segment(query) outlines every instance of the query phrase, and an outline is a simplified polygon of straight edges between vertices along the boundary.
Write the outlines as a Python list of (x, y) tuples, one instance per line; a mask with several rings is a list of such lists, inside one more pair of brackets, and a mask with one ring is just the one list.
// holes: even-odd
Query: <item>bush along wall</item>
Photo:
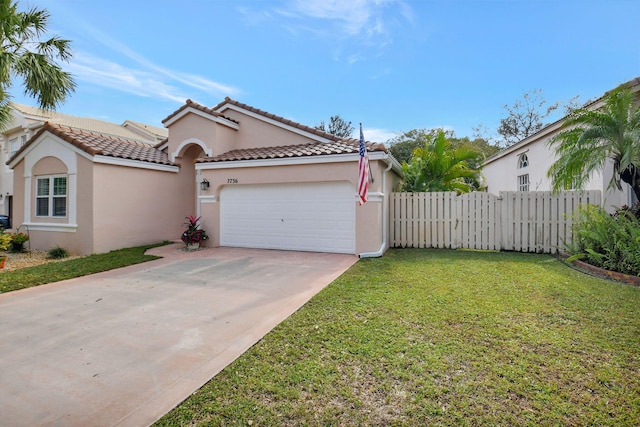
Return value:
[(575, 216), (572, 228), (574, 236), (573, 242), (567, 245), (567, 250), (571, 256), (568, 260), (581, 260), (595, 266), (608, 270), (631, 275), (640, 276), (640, 202), (630, 206), (624, 206), (612, 214), (608, 214), (603, 208), (592, 206), (580, 209)]

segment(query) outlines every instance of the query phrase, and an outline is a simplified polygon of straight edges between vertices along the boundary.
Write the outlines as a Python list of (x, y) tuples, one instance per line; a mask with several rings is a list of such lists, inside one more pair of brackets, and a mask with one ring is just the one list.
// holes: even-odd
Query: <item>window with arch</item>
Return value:
[(524, 153), (520, 155), (518, 159), (518, 169), (524, 168), (528, 166), (529, 164), (528, 155), (527, 157), (526, 153)]

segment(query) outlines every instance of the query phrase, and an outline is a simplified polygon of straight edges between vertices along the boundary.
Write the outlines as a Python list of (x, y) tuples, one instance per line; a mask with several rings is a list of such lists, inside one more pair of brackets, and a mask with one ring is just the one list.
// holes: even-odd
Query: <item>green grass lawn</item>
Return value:
[(346, 426), (429, 425), (598, 425), (635, 426), (640, 418), (640, 288), (598, 279), (576, 272), (551, 256), (532, 254), (407, 249), (389, 251), (384, 258), (362, 260), (158, 423), (158, 425), (250, 425), (259, 426), (342, 425)]
[(146, 250), (166, 243), (155, 244), (116, 250), (107, 253), (99, 254), (52, 263), (45, 264), (12, 271), (2, 272), (0, 276), (0, 293), (5, 293), (11, 291), (82, 276), (110, 270), (153, 260), (160, 257), (145, 254)]

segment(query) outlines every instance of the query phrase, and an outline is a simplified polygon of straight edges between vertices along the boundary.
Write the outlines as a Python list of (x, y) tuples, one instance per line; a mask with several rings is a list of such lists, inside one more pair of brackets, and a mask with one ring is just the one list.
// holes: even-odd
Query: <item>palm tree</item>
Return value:
[(6, 127), (11, 120), (10, 91), (12, 77), (16, 76), (22, 78), (25, 94), (36, 99), (40, 108), (47, 109), (54, 109), (75, 89), (75, 84), (71, 75), (61, 69), (57, 61), (67, 61), (71, 57), (70, 42), (55, 36), (43, 41), (38, 40), (46, 32), (47, 22), (50, 15), (47, 10), (34, 8), (24, 12), (19, 12), (15, 0), (0, 0), (0, 129)]
[(559, 133), (548, 144), (555, 148), (557, 159), (548, 172), (554, 191), (563, 189), (582, 188), (593, 171), (603, 170), (607, 161), (613, 160), (613, 174), (608, 188), (622, 189), (621, 182), (625, 182), (631, 186), (637, 198), (640, 199), (640, 109), (635, 103), (635, 95), (628, 87), (622, 86), (604, 96), (604, 105), (600, 110), (577, 109), (563, 122), (563, 127), (570, 128)]
[(403, 191), (418, 192), (455, 191), (460, 194), (473, 191), (481, 187), (481, 181), (480, 170), (472, 169), (469, 165), (480, 157), (481, 153), (475, 148), (464, 145), (454, 148), (443, 130), (438, 130), (435, 136), (430, 138), (425, 137), (424, 145), (414, 150), (412, 158), (409, 163), (404, 162), (402, 166), (405, 177)]

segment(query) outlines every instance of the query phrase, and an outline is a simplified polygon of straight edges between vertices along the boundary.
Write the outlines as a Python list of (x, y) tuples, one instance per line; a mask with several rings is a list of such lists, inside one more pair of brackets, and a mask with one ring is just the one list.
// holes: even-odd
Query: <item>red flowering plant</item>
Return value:
[(196, 217), (192, 215), (186, 217), (187, 221), (184, 225), (188, 228), (182, 233), (181, 240), (186, 244), (200, 243), (209, 238), (205, 231), (201, 228), (199, 223), (200, 217)]
[(21, 232), (15, 233), (7, 233), (8, 236), (10, 236), (10, 246), (12, 252), (23, 252), (24, 248), (24, 243), (29, 240), (29, 235)]

